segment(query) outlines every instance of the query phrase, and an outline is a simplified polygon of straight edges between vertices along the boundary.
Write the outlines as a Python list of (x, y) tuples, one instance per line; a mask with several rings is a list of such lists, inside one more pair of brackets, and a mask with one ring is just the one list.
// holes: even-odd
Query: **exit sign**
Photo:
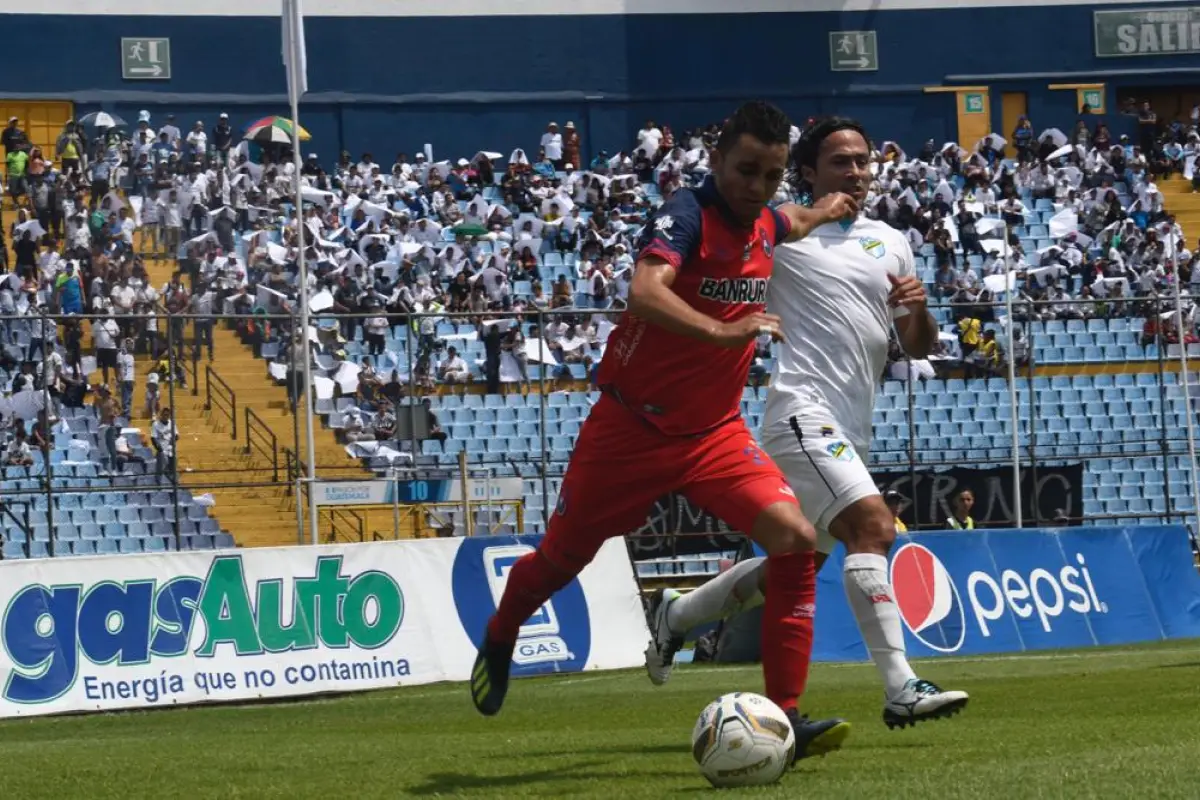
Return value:
[(963, 96), (964, 107), (963, 112), (967, 114), (981, 114), (985, 112), (985, 106), (984, 95), (981, 93), (965, 93)]
[(171, 76), (171, 53), (169, 38), (147, 37), (123, 37), (121, 41), (121, 58), (122, 78), (126, 80), (169, 80)]

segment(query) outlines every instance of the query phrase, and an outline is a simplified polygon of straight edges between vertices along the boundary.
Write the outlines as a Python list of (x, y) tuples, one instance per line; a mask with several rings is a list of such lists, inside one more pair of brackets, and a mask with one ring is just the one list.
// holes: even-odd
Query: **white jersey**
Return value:
[(781, 317), (784, 338), (770, 388), (763, 427), (764, 438), (791, 428), (791, 418), (820, 416), (837, 426), (855, 448), (864, 454), (871, 440), (875, 397), (886, 362), (893, 319), (908, 314), (906, 308), (891, 309), (886, 302), (891, 288), (887, 275), (906, 276), (915, 274), (913, 255), (904, 235), (882, 222), (861, 218), (848, 225), (833, 222), (819, 226), (804, 239), (777, 246), (767, 302), (768, 311)]

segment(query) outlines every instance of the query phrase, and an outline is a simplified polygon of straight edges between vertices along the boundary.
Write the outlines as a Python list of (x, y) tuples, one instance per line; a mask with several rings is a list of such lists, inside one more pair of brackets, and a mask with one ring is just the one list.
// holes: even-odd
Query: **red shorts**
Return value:
[(620, 403), (605, 395), (595, 406), (582, 427), (541, 550), (554, 565), (575, 572), (587, 565), (607, 539), (637, 530), (644, 525), (655, 502), (671, 492), (679, 492), (738, 531), (750, 532), (763, 509), (780, 502), (798, 502), (775, 463), (760, 449), (742, 419), (736, 419), (698, 438), (663, 436)]

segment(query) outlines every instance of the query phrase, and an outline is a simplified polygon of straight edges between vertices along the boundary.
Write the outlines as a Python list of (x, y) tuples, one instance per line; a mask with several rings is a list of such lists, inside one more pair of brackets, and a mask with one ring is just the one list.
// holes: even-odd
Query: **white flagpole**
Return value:
[(1175, 230), (1173, 226), (1168, 234), (1167, 251), (1174, 273), (1174, 299), (1176, 307), (1176, 331), (1179, 341), (1180, 380), (1182, 385), (1185, 412), (1184, 416), (1186, 429), (1189, 461), (1188, 465), (1192, 491), (1193, 511), (1197, 518), (1196, 533), (1200, 536), (1200, 477), (1198, 473), (1195, 438), (1194, 411), (1192, 407), (1190, 395), (1190, 374), (1187, 353), (1186, 332), (1181, 296), (1180, 276), (1176, 256)]
[(1013, 294), (1015, 290), (1015, 280), (1012, 276), (1011, 252), (1009, 242), (1009, 227), (1006, 222), (1004, 229), (1005, 300), (1007, 323), (1007, 354), (1012, 433), (1011, 437), (1012, 477), (1016, 527), (1020, 529), (1023, 525), (1022, 496), (1020, 480), (1019, 409), (1018, 400), (1019, 396), (1016, 389), (1015, 344), (1013, 310)]
[(312, 358), (308, 336), (310, 323), (308, 277), (304, 228), (301, 170), (300, 125), (298, 114), (299, 97), (307, 90), (306, 61), (303, 18), (300, 0), (283, 0), (285, 63), (287, 70), (292, 132), (296, 228), (299, 253), (298, 258), (301, 342), (303, 363), (302, 370), (305, 414), (306, 454), (308, 493), (308, 513), (312, 544), (319, 544), (319, 527), (316, 485), (314, 419), (311, 366)]

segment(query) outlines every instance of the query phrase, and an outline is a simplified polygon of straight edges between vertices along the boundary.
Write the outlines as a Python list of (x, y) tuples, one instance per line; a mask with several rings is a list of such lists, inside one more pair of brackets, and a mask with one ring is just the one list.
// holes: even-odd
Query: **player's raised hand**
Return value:
[(720, 324), (714, 339), (714, 343), (721, 347), (734, 348), (741, 347), (763, 335), (770, 335), (774, 341), (782, 341), (781, 320), (777, 315), (765, 313), (755, 313), (733, 322)]
[(852, 219), (857, 216), (859, 210), (857, 202), (849, 194), (841, 193), (832, 193), (824, 196), (814, 203), (813, 208), (821, 212), (824, 222), (833, 222), (845, 219)]
[(854, 218), (858, 212), (858, 204), (850, 195), (843, 193), (832, 193), (821, 198), (811, 208), (793, 203), (785, 204), (776, 209), (791, 222), (791, 230), (786, 237), (786, 241), (793, 242), (807, 237), (815, 228), (827, 223)]
[(888, 297), (888, 304), (892, 307), (904, 307), (911, 310), (921, 311), (925, 308), (927, 301), (927, 294), (923, 283), (916, 276), (909, 276), (899, 277), (889, 273), (888, 278), (892, 287)]

